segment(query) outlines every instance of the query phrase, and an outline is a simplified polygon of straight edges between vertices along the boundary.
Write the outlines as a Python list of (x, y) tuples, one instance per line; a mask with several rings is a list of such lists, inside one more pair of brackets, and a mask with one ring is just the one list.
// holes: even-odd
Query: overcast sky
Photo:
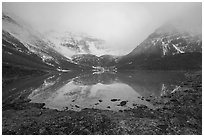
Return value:
[(12, 12), (23, 19), (29, 23), (40, 32), (45, 32), (50, 30), (83, 32), (91, 35), (105, 40), (109, 48), (116, 50), (120, 52), (126, 53), (131, 51), (151, 33), (158, 27), (169, 20), (172, 20), (176, 18), (184, 18), (183, 22), (190, 23), (194, 25), (201, 25), (202, 11), (202, 7), (201, 3), (3, 3), (3, 11)]

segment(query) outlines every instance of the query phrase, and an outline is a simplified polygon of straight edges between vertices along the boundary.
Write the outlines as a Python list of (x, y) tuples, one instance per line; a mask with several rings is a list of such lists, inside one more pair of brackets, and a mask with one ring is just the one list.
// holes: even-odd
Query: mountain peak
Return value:
[(153, 55), (160, 56), (173, 55), (182, 53), (197, 52), (201, 52), (202, 43), (202, 39), (201, 35), (197, 33), (192, 33), (195, 32), (194, 30), (190, 31), (186, 29), (180, 28), (182, 27), (174, 26), (176, 25), (171, 23), (167, 23), (158, 28), (151, 34), (139, 45), (128, 55), (132, 55), (131, 56), (144, 54), (147, 56)]
[(174, 25), (170, 23), (165, 23), (167, 24), (164, 24), (160, 27), (155, 30), (154, 33), (159, 34), (167, 34), (165, 35), (169, 34), (178, 33), (179, 31)]

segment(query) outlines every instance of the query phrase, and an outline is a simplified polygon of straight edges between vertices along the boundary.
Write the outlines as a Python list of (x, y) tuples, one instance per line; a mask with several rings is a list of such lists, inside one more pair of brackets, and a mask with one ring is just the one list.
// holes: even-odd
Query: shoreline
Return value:
[(157, 106), (157, 109), (153, 110), (144, 106), (136, 106), (133, 109), (115, 112), (110, 110), (84, 109), (79, 112), (71, 111), (59, 111), (43, 108), (44, 104), (29, 103), (29, 100), (20, 100), (11, 104), (6, 104), (2, 110), (2, 134), (5, 135), (18, 134), (33, 135), (37, 134), (46, 135), (56, 135), (60, 134), (77, 135), (89, 134), (98, 135), (123, 135), (127, 134), (138, 135), (150, 135), (154, 134), (161, 135), (198, 135), (202, 134), (202, 71), (198, 71), (194, 72), (186, 73), (188, 80), (182, 83), (182, 86), (172, 93), (168, 92), (164, 93), (161, 97), (152, 97), (144, 98), (145, 100), (150, 102)]

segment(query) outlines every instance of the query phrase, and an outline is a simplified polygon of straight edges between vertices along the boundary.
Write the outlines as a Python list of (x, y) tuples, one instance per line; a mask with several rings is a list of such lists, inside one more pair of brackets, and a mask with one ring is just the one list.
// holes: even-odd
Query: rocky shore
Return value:
[(100, 134), (107, 135), (118, 134), (123, 135), (127, 134), (142, 135), (150, 135), (154, 134), (161, 135), (202, 135), (202, 74), (201, 70), (196, 72), (192, 72), (186, 73), (188, 80), (182, 83), (183, 84), (174, 91), (162, 93), (161, 97), (154, 97), (142, 98), (156, 106), (156, 109), (153, 110), (144, 106), (139, 106), (135, 103), (135, 108), (129, 110), (119, 111), (118, 112), (109, 110), (85, 109), (79, 112), (71, 111), (58, 111), (44, 108), (44, 104), (39, 104), (31, 103), (24, 97), (19, 98), (19, 99), (8, 104), (3, 104), (2, 113), (2, 134), (7, 135), (19, 134), (32, 135), (38, 134), (45, 135), (61, 135), (66, 134), (70, 135), (93, 134), (97, 135)]

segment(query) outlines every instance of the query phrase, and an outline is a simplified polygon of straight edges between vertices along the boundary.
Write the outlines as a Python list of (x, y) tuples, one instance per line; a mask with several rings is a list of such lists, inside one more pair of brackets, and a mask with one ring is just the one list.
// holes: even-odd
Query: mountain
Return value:
[(22, 20), (14, 15), (13, 15), (9, 13), (3, 13), (2, 16), (2, 54), (3, 72), (8, 70), (9, 67), (12, 71), (15, 67), (16, 70), (22, 69), (31, 70), (37, 70), (48, 71), (52, 70), (56, 71), (71, 70), (79, 70), (80, 68), (81, 67), (74, 63), (69, 59), (62, 55), (51, 47), (48, 42), (43, 40), (43, 36)]
[(101, 57), (100, 55), (100, 60), (102, 68), (103, 67), (111, 67), (115, 65), (113, 64), (116, 64), (119, 58), (118, 56), (108, 55), (102, 55)]
[(47, 39), (51, 44), (55, 50), (59, 52), (69, 58), (74, 55), (79, 54), (91, 54), (99, 56), (100, 55), (104, 54), (105, 50), (105, 47), (103, 46), (105, 42), (106, 41), (96, 38), (95, 38), (86, 34), (77, 33), (71, 32), (65, 31), (67, 32), (63, 32), (49, 31), (50, 32), (46, 32), (45, 35)]
[(115, 62), (116, 64), (117, 58), (116, 56), (108, 55), (103, 55), (99, 57), (95, 55), (91, 54), (78, 54), (73, 56), (72, 57), (72, 61), (77, 63), (78, 64), (85, 66), (91, 66), (93, 68), (97, 67), (101, 67), (105, 68), (114, 66)]
[(36, 70), (43, 71), (58, 71), (81, 70), (110, 70), (117, 68), (118, 70), (137, 69), (151, 69), (153, 70), (158, 69), (163, 70), (194, 69), (198, 69), (202, 67), (202, 34), (192, 30), (189, 31), (178, 28), (171, 24), (166, 24), (158, 28), (131, 52), (127, 55), (121, 56), (106, 55), (106, 49), (103, 47), (104, 41), (100, 39), (84, 34), (71, 33), (69, 32), (60, 33), (52, 31), (45, 34), (41, 34), (21, 19), (12, 14), (3, 12), (2, 19), (2, 55), (3, 72), (15, 72), (23, 75), (24, 70), (28, 70), (24, 73), (28, 74), (30, 72), (34, 73)]
[(202, 38), (201, 34), (194, 34), (190, 32), (182, 31), (170, 24), (166, 25), (165, 25), (155, 30), (155, 32), (150, 35), (149, 36), (149, 37), (133, 50), (130, 54), (135, 54), (133, 55), (144, 53), (142, 52), (146, 52), (146, 54), (160, 54), (160, 56), (171, 55), (180, 54), (178, 53), (197, 52), (201, 52), (202, 42)]
[(72, 56), (72, 61), (77, 63), (78, 64), (82, 65), (87, 66), (95, 67), (100, 66), (100, 61), (99, 57), (95, 56), (97, 55), (87, 54), (80, 54)]
[(175, 27), (174, 25), (170, 24), (166, 24), (157, 29), (151, 34), (140, 44), (131, 52), (128, 54), (120, 58), (119, 62), (116, 65), (118, 69), (192, 69), (201, 68), (202, 64), (201, 65), (202, 59), (202, 36), (200, 33), (196, 33), (188, 31), (185, 31)]

